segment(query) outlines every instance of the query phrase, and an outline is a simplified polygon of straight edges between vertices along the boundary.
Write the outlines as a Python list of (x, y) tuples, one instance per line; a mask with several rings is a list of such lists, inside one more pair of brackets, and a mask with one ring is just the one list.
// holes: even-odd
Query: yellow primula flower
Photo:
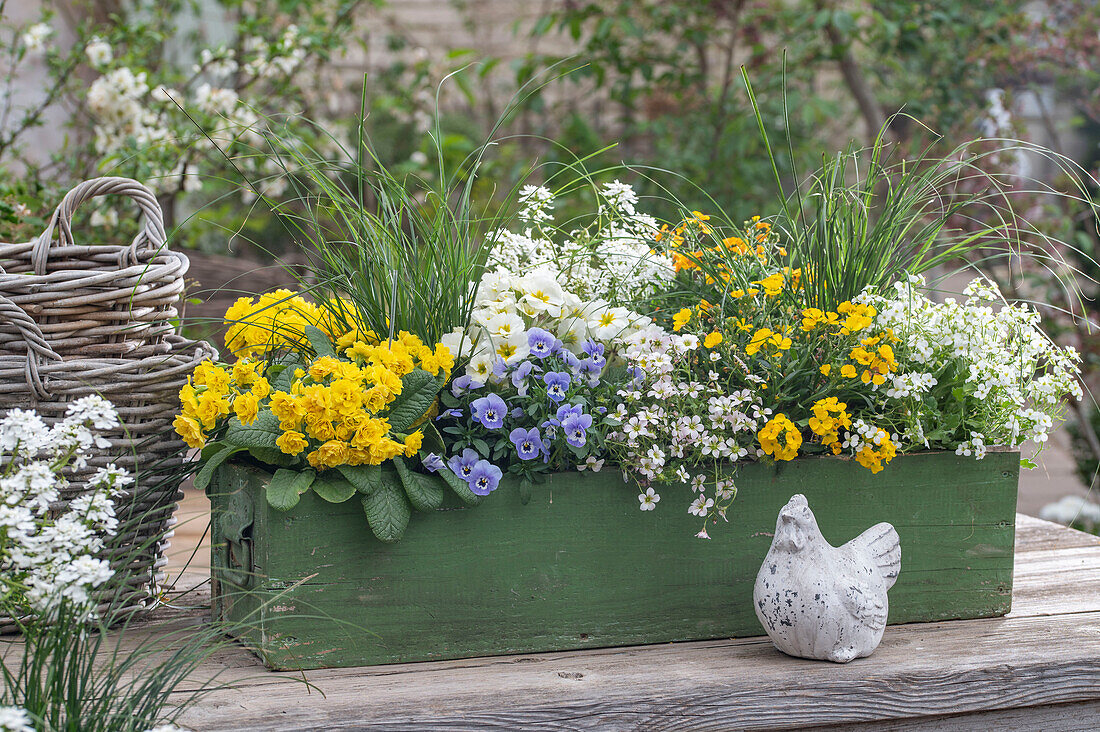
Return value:
[(322, 470), (346, 464), (349, 453), (349, 445), (344, 442), (330, 439), (315, 450), (307, 455), (307, 459), (314, 468)]
[(405, 457), (411, 457), (419, 451), (422, 445), (423, 439), (423, 434), (422, 430), (417, 430), (417, 431), (407, 436), (404, 442), (404, 451)]
[(239, 421), (245, 425), (251, 425), (256, 419), (258, 415), (259, 403), (256, 397), (249, 392), (244, 392), (235, 397), (233, 401), (233, 409)]
[(308, 447), (308, 443), (303, 433), (291, 430), (285, 432), (276, 439), (276, 446), (285, 454), (295, 456), (299, 454)]
[(267, 398), (271, 392), (271, 388), (268, 379), (262, 376), (256, 376), (253, 381), (251, 387), (251, 391), (252, 395), (261, 400)]
[(205, 446), (206, 442), (204, 433), (202, 427), (196, 419), (181, 415), (176, 416), (173, 425), (176, 431), (189, 447), (195, 449), (200, 449)]

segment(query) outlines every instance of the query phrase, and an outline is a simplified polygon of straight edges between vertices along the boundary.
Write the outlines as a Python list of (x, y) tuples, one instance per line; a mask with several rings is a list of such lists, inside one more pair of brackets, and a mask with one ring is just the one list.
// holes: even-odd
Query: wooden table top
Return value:
[[(1019, 514), (1017, 526), (1013, 612), (1004, 618), (889, 626), (875, 655), (843, 665), (794, 659), (778, 653), (765, 637), (317, 671), (301, 674), (268, 672), (250, 653), (237, 646), (218, 651), (195, 675), (229, 685), (202, 697), (179, 721), (193, 730), (543, 730), (696, 730), (809, 728), (987, 730), (991, 729), (1100, 730), (1100, 539)], [(209, 596), (200, 588), (184, 597), (176, 608), (157, 611), (167, 625), (201, 622)]]

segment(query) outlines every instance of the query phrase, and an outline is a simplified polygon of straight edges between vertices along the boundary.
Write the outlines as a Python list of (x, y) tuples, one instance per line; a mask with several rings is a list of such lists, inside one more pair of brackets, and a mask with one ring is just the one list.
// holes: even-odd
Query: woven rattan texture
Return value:
[[(217, 355), (209, 345), (188, 341), (177, 334), (178, 308), (189, 263), (184, 255), (168, 250), (161, 211), (153, 192), (132, 179), (97, 178), (78, 185), (63, 198), (42, 235), (32, 242), (0, 245), (0, 412), (16, 407), (35, 409), (49, 424), (61, 418), (73, 399), (97, 393), (115, 404), (124, 427), (106, 435), (112, 446), (72, 473), (62, 504), (86, 490), (88, 476), (110, 462), (130, 470), (138, 480), (115, 502), (124, 531), (123, 544), (112, 558), (116, 571), (115, 582), (100, 594), (101, 605), (119, 613), (148, 607), (155, 599), (159, 568), (163, 566), (167, 532), (179, 497), (178, 467), (187, 457), (187, 448), (170, 427), (178, 406), (178, 392), (197, 363)], [(92, 198), (106, 195), (130, 197), (142, 211), (142, 228), (132, 242), (120, 245), (79, 245), (74, 237), (71, 218), (79, 205)], [(0, 629), (11, 626), (0, 617)]]

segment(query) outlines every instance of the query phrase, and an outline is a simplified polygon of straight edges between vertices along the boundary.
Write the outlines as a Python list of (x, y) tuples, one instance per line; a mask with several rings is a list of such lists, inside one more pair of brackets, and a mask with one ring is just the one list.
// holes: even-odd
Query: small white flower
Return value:
[(46, 23), (37, 23), (27, 28), (21, 37), (21, 41), (28, 52), (38, 52), (45, 48), (46, 42), (53, 34), (53, 28)]
[(591, 469), (593, 473), (599, 473), (603, 466), (605, 461), (604, 459), (597, 459), (593, 456), (587, 456), (585, 463), (577, 465), (577, 470), (582, 472), (587, 469)]
[(0, 732), (35, 732), (28, 713), (20, 707), (12, 706), (2, 706), (0, 709)]
[(710, 508), (714, 506), (714, 501), (700, 494), (693, 502), (689, 508), (689, 512), (690, 514), (702, 517), (706, 516)]
[(93, 68), (99, 69), (110, 63), (113, 57), (112, 48), (105, 40), (99, 37), (94, 37), (88, 43), (85, 48), (85, 54)]
[[(660, 496), (656, 494), (653, 488), (649, 488), (644, 492), (639, 494), (638, 498), (640, 502), (640, 509), (644, 511), (651, 511), (655, 509), (656, 503), (660, 501)], [(627, 476), (624, 472), (624, 478)]]

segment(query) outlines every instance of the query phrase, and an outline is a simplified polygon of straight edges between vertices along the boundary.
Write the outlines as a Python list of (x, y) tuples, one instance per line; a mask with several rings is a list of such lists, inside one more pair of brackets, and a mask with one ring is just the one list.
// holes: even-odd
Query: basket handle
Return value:
[(51, 396), (39, 372), (39, 363), (47, 360), (58, 361), (63, 360), (48, 344), (39, 326), (28, 313), (7, 297), (0, 295), (0, 320), (4, 320), (14, 325), (19, 331), (27, 347), (27, 354), (25, 370), (25, 379), (28, 386), (40, 400), (49, 400)]
[(95, 197), (117, 194), (127, 196), (136, 201), (144, 216), (143, 226), (128, 248), (121, 250), (119, 257), (119, 267), (138, 263), (139, 250), (158, 250), (164, 246), (166, 241), (162, 210), (153, 192), (147, 187), (132, 179), (120, 177), (99, 177), (80, 183), (67, 193), (53, 214), (46, 229), (35, 243), (32, 253), (32, 258), (35, 274), (44, 276), (55, 227), (58, 229), (58, 240), (63, 247), (75, 244), (71, 228), (73, 214), (80, 204)]

